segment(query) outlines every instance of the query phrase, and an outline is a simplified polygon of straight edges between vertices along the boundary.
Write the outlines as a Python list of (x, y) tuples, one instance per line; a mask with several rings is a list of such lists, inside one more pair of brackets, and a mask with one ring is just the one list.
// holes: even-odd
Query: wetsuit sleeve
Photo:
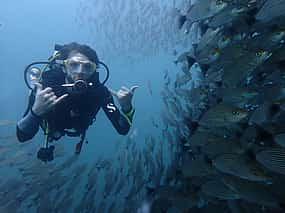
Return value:
[(33, 138), (38, 131), (41, 120), (41, 119), (32, 112), (32, 110), (28, 110), (30, 111), (17, 123), (16, 132), (17, 137), (20, 142), (24, 142)]
[(133, 117), (135, 111), (133, 107), (130, 111), (130, 112), (125, 113), (120, 111), (114, 103), (113, 97), (106, 87), (103, 103), (102, 101), (102, 107), (105, 113), (119, 134), (124, 135), (126, 135), (128, 132), (131, 126)]

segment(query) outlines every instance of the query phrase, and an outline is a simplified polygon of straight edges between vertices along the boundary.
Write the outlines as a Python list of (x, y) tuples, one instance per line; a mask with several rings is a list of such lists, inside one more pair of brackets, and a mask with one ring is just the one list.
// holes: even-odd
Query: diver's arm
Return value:
[(50, 87), (43, 89), (43, 86), (39, 83), (35, 83), (36, 90), (35, 94), (35, 98), (33, 101), (33, 103), (29, 103), (29, 110), (28, 114), (23, 117), (17, 124), (17, 132), (16, 130), (18, 141), (23, 142), (32, 139), (38, 131), (41, 120), (41, 116), (50, 111), (55, 105), (59, 103), (66, 97), (67, 97), (67, 93), (59, 97), (57, 97)]
[(24, 142), (33, 138), (38, 131), (41, 120), (38, 116), (34, 114), (32, 110), (30, 110), (27, 114), (27, 115), (22, 118), (17, 124), (17, 129), (16, 131), (17, 137), (20, 142)]
[(113, 98), (111, 94), (107, 89), (106, 93), (102, 106), (103, 109), (105, 113), (119, 134), (124, 135), (126, 135), (128, 132), (131, 126), (133, 117), (135, 111), (133, 107), (131, 109), (129, 112), (120, 112), (120, 111), (114, 103), (114, 102)]

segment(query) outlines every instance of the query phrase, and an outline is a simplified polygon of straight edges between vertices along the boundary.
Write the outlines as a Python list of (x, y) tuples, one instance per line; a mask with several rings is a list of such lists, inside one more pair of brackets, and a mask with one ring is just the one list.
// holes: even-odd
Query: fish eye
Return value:
[(219, 54), (220, 52), (221, 51), (217, 48), (216, 48), (212, 50), (212, 54)]
[(222, 41), (226, 41), (230, 39), (230, 37), (228, 36), (224, 36), (222, 39)]
[(216, 3), (218, 5), (225, 3), (222, 1), (224, 0), (217, 0)]
[(261, 50), (257, 52), (256, 51), (256, 56), (260, 57), (261, 56), (266, 52), (262, 50)]

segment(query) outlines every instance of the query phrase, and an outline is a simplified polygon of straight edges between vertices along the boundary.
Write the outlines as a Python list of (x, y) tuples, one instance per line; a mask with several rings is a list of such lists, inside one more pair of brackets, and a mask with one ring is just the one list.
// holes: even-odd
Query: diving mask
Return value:
[(96, 63), (94, 63), (88, 60), (82, 60), (81, 58), (77, 57), (73, 57), (70, 59), (64, 60), (63, 63), (65, 66), (67, 73), (72, 76), (80, 76), (84, 78), (89, 78), (95, 71), (96, 73), (96, 67), (97, 69)]

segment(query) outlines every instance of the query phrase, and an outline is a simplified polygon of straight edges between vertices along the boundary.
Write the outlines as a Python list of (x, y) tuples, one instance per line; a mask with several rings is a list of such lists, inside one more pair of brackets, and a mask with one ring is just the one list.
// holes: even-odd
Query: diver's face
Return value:
[(96, 70), (96, 64), (89, 60), (88, 57), (80, 53), (76, 52), (71, 52), (67, 59), (64, 62), (65, 67), (65, 71), (67, 75), (67, 80), (70, 81), (82, 80), (87, 81)]

